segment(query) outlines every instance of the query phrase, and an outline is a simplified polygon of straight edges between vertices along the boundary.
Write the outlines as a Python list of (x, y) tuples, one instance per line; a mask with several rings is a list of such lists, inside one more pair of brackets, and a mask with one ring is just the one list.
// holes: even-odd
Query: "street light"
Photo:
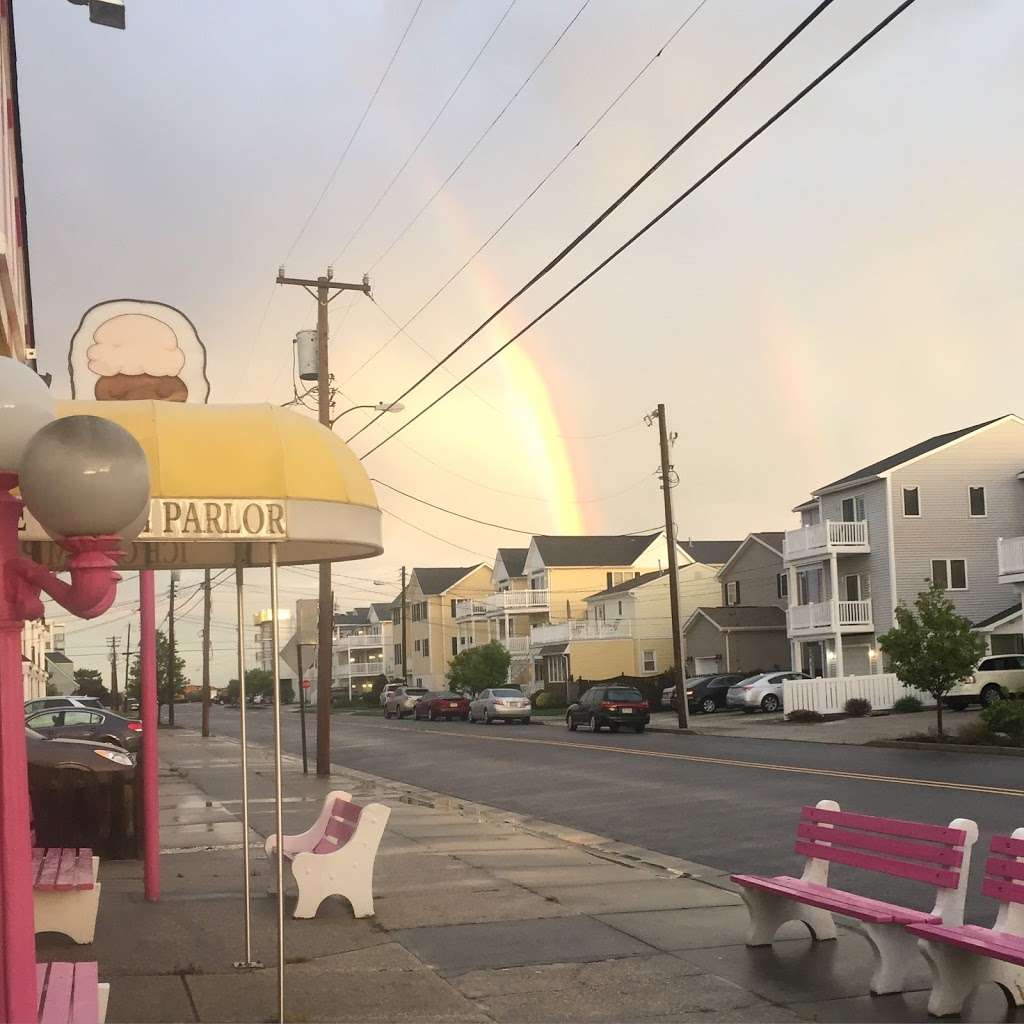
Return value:
[(351, 412), (359, 410), (371, 410), (382, 413), (398, 413), (404, 410), (405, 406), (401, 401), (387, 402), (382, 401), (374, 404), (363, 404), (352, 406), (340, 413), (331, 420), (331, 427), (341, 418)]
[[(5, 943), (0, 965), (0, 1020), (36, 1020), (37, 1004), (29, 806), (21, 660), (21, 635), (25, 620), (41, 618), (45, 609), (39, 595), (43, 591), (69, 611), (83, 618), (94, 618), (110, 608), (120, 577), (115, 570), (121, 531), (135, 527), (149, 500), (149, 476), (145, 454), (133, 437), (119, 425), (95, 416), (75, 416), (56, 420), (54, 403), (42, 381), (28, 367), (10, 358), (0, 358), (0, 657), (0, 931)], [(18, 527), (25, 506), (69, 555), (66, 569), (72, 578), (70, 584), (21, 554)], [(20, 485), (21, 499), (10, 492)]]

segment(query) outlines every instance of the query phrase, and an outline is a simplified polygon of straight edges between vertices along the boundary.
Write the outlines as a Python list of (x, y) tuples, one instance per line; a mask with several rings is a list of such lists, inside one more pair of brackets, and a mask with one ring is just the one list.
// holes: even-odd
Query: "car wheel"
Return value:
[(396, 708), (396, 716), (400, 721), (404, 717), (402, 708), (400, 706)]
[(438, 720), (438, 716), (437, 716), (434, 711), (432, 707), (428, 712), (427, 718), (428, 716), (429, 721), (434, 722)]
[(492, 725), (494, 720), (493, 717), (485, 713), (484, 722), (485, 725)]
[(999, 686), (995, 684), (988, 684), (982, 690), (980, 696), (980, 702), (982, 707), (988, 707), (998, 701), (1003, 699), (1003, 693)]
[(635, 731), (638, 735), (644, 733), (646, 727), (643, 723), (639, 725), (635, 726)]
[(590, 717), (590, 727), (592, 732), (596, 733), (600, 732), (601, 728), (601, 724), (596, 716), (592, 714)]
[(572, 717), (571, 714), (566, 714), (566, 724), (569, 731), (577, 731), (578, 726), (576, 722)]
[(612, 723), (609, 726), (610, 731), (613, 733), (618, 733), (621, 727), (617, 724)]
[(463, 722), (467, 722), (471, 719), (468, 713), (461, 716), (460, 717)]
[(527, 717), (521, 720), (521, 721), (523, 725), (527, 725), (531, 724), (531, 718)]
[(385, 719), (390, 719), (391, 717), (391, 713), (387, 708), (385, 705), (383, 713)]
[(702, 698), (700, 705), (700, 712), (707, 714), (713, 714), (716, 710), (716, 705), (714, 699), (709, 697)]
[(761, 706), (762, 710), (766, 713), (775, 713), (780, 709), (781, 703), (778, 697), (773, 694), (768, 694), (762, 699)]

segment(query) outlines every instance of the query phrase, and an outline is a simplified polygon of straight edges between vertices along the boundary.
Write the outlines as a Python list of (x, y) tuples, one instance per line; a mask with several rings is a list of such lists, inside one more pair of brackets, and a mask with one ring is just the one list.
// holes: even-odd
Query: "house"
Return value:
[(391, 646), (390, 602), (355, 608), (347, 612), (334, 614), (332, 649), (332, 689), (344, 692), (350, 700), (371, 692), (374, 682), (387, 673), (388, 657), (385, 653)]
[(911, 603), (932, 581), (944, 588), (960, 613), (976, 623), (984, 623), (1019, 600), (1013, 588), (1015, 577), (1001, 559), (1010, 549), (1000, 538), (1013, 538), (1024, 521), (1024, 491), (1020, 476), (1024, 463), (1024, 419), (1006, 414), (982, 423), (935, 436), (848, 474), (820, 488), (793, 510), (800, 515), (801, 526), (785, 534), (783, 554), (788, 578), (788, 634), (792, 649), (792, 665), (814, 676), (865, 674), (882, 670), (876, 639), (894, 625), (894, 610), (899, 602)]
[[(51, 627), (43, 620), (26, 621), (21, 632), (21, 654), (24, 700), (46, 696), (48, 671), (47, 656), (51, 649)], [(73, 676), (72, 683), (74, 689)]]
[(74, 663), (63, 651), (52, 650), (45, 653), (45, 658), (47, 673), (47, 688), (52, 691), (55, 695), (64, 696), (73, 694), (77, 687), (74, 677)]
[(714, 607), (698, 607), (685, 622), (683, 629), (687, 675), (702, 675), (718, 672), (765, 671), (790, 667), (790, 648), (786, 628), (788, 577), (783, 564), (783, 533), (762, 531), (749, 534), (717, 572), (722, 594)]
[[(406, 604), (408, 615), (406, 638), (409, 648), (406, 659), (408, 677), (411, 684), (437, 690), (446, 686), (446, 673), (452, 657), (460, 651), (460, 635), (466, 635), (456, 613), (461, 600), (482, 597), (490, 591), (493, 567), (482, 562), (475, 565), (460, 567), (425, 567), (412, 569), (406, 589)], [(395, 663), (400, 666), (402, 662), (401, 640), (402, 632), (401, 618), (402, 602), (400, 596), (392, 606)]]
[[(263, 609), (254, 614), (253, 621), (256, 631), (254, 636), (255, 652), (254, 659), (255, 667), (267, 672), (272, 672), (274, 667), (274, 637), (273, 633), (274, 617), (271, 609)], [(289, 644), (296, 631), (296, 619), (290, 609), (278, 608), (278, 631), (279, 649), (278, 662), (279, 674), (282, 681), (294, 679), (294, 669), (284, 657), (284, 650)]]

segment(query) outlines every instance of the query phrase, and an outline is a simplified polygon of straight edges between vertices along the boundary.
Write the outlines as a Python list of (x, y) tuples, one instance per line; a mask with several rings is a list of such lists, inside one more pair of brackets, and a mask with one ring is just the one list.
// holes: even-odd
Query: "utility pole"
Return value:
[(211, 621), (211, 579), (210, 570), (206, 569), (204, 573), (204, 603), (202, 665), (202, 710), (201, 733), (203, 737), (210, 737), (210, 661), (211, 643), (210, 639)]
[[(131, 642), (131, 623), (128, 623), (125, 655), (124, 671), (125, 685), (125, 691), (126, 697), (130, 678), (130, 664)], [(139, 706), (141, 714), (141, 699)]]
[(118, 638), (111, 636), (109, 639), (111, 650), (111, 697), (113, 708), (118, 711), (120, 702), (119, 694), (117, 664), (118, 654), (117, 648), (119, 643)]
[(403, 685), (408, 682), (407, 663), (407, 604), (406, 581), (406, 568), (403, 564), (401, 571), (401, 644)]
[(308, 776), (308, 757), (306, 723), (306, 696), (302, 657), (303, 644), (297, 642), (296, 646), (297, 654), (297, 670), (299, 681), (300, 721), (303, 774)]
[(668, 432), (664, 404), (659, 403), (656, 410), (645, 418), (649, 426), (656, 417), (659, 427), (660, 455), (660, 476), (663, 493), (669, 568), (669, 585), (673, 642), (673, 678), (675, 689), (679, 729), (689, 728), (688, 704), (685, 687), (685, 668), (680, 616), (676, 535), (671, 492), (674, 470), (669, 461), (670, 446), (677, 436)]
[[(318, 599), (319, 600), (317, 676), (317, 776), (330, 777), (330, 751), (333, 626), (334, 612), (330, 561), (320, 561)], [(285, 275), (285, 269), (280, 267), (276, 280), (277, 284), (302, 287), (317, 301), (317, 385), (319, 422), (330, 429), (332, 400), (329, 360), (328, 305), (344, 291), (362, 291), (366, 296), (370, 294), (369, 278), (365, 274), (361, 283), (357, 284), (333, 281), (333, 268), (328, 267), (325, 274), (315, 279), (292, 278)]]
[(175, 723), (175, 666), (176, 658), (175, 635), (175, 587), (180, 577), (179, 571), (173, 569), (171, 573), (169, 596), (168, 631), (168, 661), (165, 682), (165, 696), (168, 701), (168, 723), (172, 728)]

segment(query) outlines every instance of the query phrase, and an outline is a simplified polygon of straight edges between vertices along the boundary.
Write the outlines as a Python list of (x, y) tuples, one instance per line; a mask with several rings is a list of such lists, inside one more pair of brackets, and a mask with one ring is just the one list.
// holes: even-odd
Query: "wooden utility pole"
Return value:
[(660, 476), (664, 499), (665, 526), (668, 549), (669, 575), (669, 585), (673, 642), (673, 671), (679, 728), (689, 728), (688, 704), (685, 686), (685, 666), (680, 617), (677, 548), (671, 491), (674, 471), (669, 459), (670, 444), (675, 441), (675, 434), (670, 438), (667, 427), (664, 404), (659, 404), (656, 411), (647, 418), (649, 423), (657, 417), (659, 428), (660, 454)]
[[(317, 775), (324, 778), (330, 776), (331, 686), (332, 682), (333, 624), (334, 612), (330, 561), (320, 561), (318, 597), (319, 604), (317, 674)], [(318, 371), (317, 386), (319, 422), (330, 429), (332, 397), (329, 356), (328, 305), (344, 291), (361, 291), (367, 295), (371, 294), (368, 276), (358, 284), (333, 281), (333, 269), (328, 267), (325, 274), (315, 279), (289, 278), (281, 266), (276, 279), (278, 284), (303, 287), (317, 301), (317, 333)]]
[(201, 733), (202, 737), (210, 737), (210, 662), (211, 642), (210, 638), (211, 622), (211, 580), (210, 569), (204, 571), (204, 601), (202, 667), (202, 712)]
[(401, 646), (403, 686), (407, 683), (408, 679), (407, 666), (407, 617), (406, 568), (403, 564), (401, 571)]
[[(128, 686), (130, 679), (130, 665), (131, 643), (131, 623), (129, 623), (127, 629), (127, 636), (125, 654), (124, 670), (125, 686), (125, 694), (127, 698)], [(141, 714), (141, 699), (139, 706)]]
[(297, 671), (299, 682), (300, 722), (302, 762), (304, 775), (308, 775), (308, 755), (306, 721), (306, 694), (302, 655), (304, 645), (299, 641), (296, 645), (297, 657)]
[(168, 701), (168, 724), (173, 727), (175, 723), (175, 666), (176, 658), (175, 635), (175, 588), (180, 576), (179, 571), (173, 570), (171, 574), (169, 596), (168, 629), (168, 662), (166, 668), (166, 677), (164, 683), (165, 697)]
[(120, 699), (119, 694), (117, 661), (118, 657), (118, 652), (117, 648), (120, 640), (112, 635), (109, 639), (111, 650), (111, 699), (114, 710), (119, 710)]

